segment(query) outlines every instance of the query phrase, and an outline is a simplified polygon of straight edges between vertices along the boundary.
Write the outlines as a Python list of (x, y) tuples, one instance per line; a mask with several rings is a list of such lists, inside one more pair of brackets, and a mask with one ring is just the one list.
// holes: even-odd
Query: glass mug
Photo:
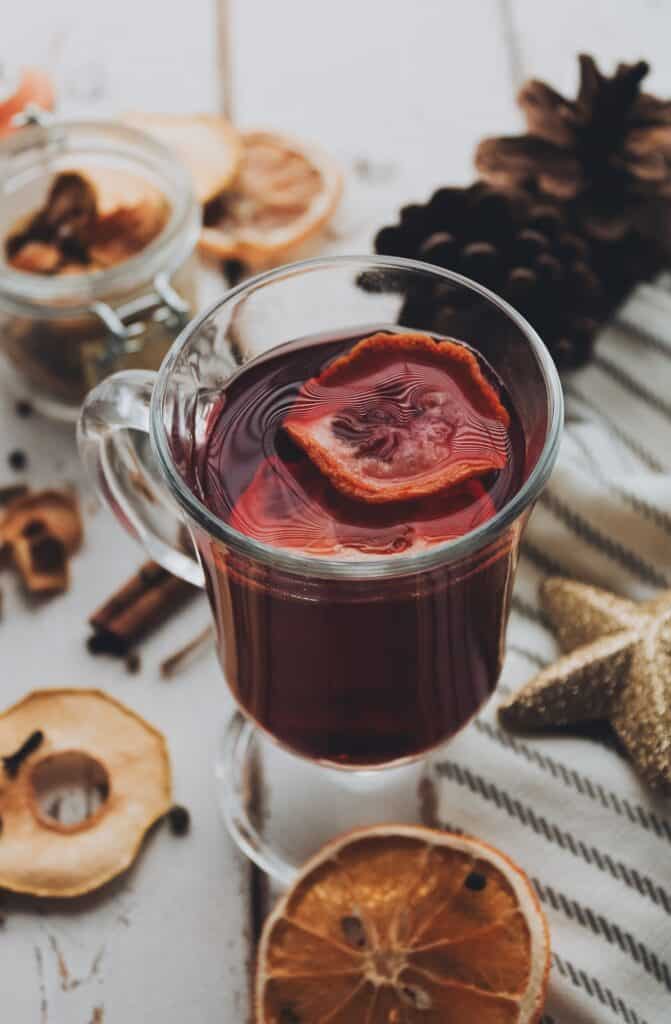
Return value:
[[(286, 883), (303, 857), (343, 827), (416, 816), (416, 782), (429, 754), (469, 722), (495, 688), (502, 664), (508, 611), (521, 534), (529, 514), (555, 463), (563, 419), (562, 391), (554, 364), (535, 331), (505, 302), (480, 285), (438, 267), (391, 257), (338, 257), (309, 260), (262, 274), (235, 288), (182, 332), (158, 371), (123, 371), (102, 382), (86, 399), (79, 424), (80, 451), (91, 478), (123, 524), (161, 565), (208, 591), (222, 670), (240, 710), (229, 724), (217, 764), (220, 800), (229, 829), (242, 849), (265, 870)], [(412, 553), (349, 560), (272, 547), (239, 532), (214, 515), (189, 488), (187, 477), (225, 387), (236, 373), (278, 346), (303, 338), (371, 333), (387, 324), (464, 339), (490, 364), (506, 388), (522, 425), (522, 485), (492, 518), (465, 535)], [(263, 772), (265, 815), (256, 815), (248, 797), (261, 764)]]

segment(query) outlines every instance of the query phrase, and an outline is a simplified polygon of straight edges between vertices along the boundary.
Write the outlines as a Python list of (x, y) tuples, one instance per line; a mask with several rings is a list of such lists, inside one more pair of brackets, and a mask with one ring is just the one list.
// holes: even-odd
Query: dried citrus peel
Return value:
[[(168, 751), (163, 735), (121, 703), (97, 690), (56, 689), (33, 692), (0, 716), (0, 753), (11, 755), (39, 730), (43, 740), (22, 761), (16, 772), (0, 769), (0, 888), (47, 897), (75, 897), (99, 887), (129, 867), (136, 856), (146, 832), (171, 806), (171, 775)], [(43, 776), (76, 758), (85, 758), (92, 764), (93, 782), (104, 779), (108, 794), (96, 812), (76, 825), (66, 825), (44, 814), (36, 795)]]
[(493, 386), (485, 378), (475, 355), (465, 346), (452, 341), (438, 341), (422, 333), (378, 333), (358, 342), (347, 354), (335, 360), (320, 376), (306, 381), (283, 424), (286, 431), (337, 489), (356, 500), (374, 503), (393, 502), (433, 495), (468, 478), (504, 468), (507, 460), (509, 416)]
[(251, 267), (258, 268), (286, 261), (319, 233), (334, 212), (342, 192), (342, 175), (332, 160), (314, 146), (275, 132), (250, 130), (242, 135), (242, 160), (235, 180), (205, 207), (200, 246), (202, 252), (218, 259), (238, 259)]
[(536, 1024), (542, 1012), (550, 963), (548, 927), (528, 878), (502, 853), (477, 840), (415, 827), (381, 826), (353, 833), (329, 844), (304, 867), (294, 885), (266, 922), (260, 944), (256, 982), (256, 1007), (258, 1024), (465, 1024)]

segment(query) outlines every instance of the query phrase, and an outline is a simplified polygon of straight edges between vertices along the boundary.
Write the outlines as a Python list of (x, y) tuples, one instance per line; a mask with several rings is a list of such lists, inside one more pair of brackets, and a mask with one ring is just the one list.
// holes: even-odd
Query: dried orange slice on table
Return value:
[(236, 258), (254, 268), (283, 262), (321, 230), (336, 208), (342, 189), (342, 176), (332, 160), (316, 148), (298, 140), (270, 131), (251, 131), (242, 134), (243, 154), (238, 174), (230, 187), (206, 205), (200, 247), (205, 254), (221, 259)]
[(266, 923), (260, 945), (256, 985), (257, 1024), (536, 1024), (543, 1010), (550, 962), (548, 927), (529, 879), (506, 856), (478, 840), (417, 827), (381, 826), (349, 834), (328, 844), (304, 869)]

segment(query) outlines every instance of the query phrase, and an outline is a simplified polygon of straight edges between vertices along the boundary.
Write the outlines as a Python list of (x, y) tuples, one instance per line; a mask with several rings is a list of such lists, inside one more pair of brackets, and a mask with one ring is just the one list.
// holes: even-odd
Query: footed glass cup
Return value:
[[(226, 728), (216, 764), (218, 797), (229, 828), (237, 843), (259, 866), (285, 884), (297, 866), (325, 840), (354, 825), (421, 819), (421, 780), (428, 756), (470, 721), (495, 688), (502, 663), (509, 604), (521, 534), (530, 511), (554, 465), (562, 426), (563, 399), (555, 367), (537, 334), (516, 311), (484, 287), (445, 270), (416, 262), (384, 257), (339, 257), (305, 261), (258, 276), (230, 291), (182, 332), (158, 372), (126, 371), (105, 380), (86, 398), (79, 425), (80, 450), (90, 476), (125, 528), (167, 569), (208, 590), (222, 672), (239, 707)], [(502, 381), (520, 419), (524, 441), (522, 481), (518, 490), (491, 519), (463, 536), (419, 551), (354, 560), (313, 556), (251, 539), (212, 514), (188, 486), (189, 468), (207, 433), (209, 418), (231, 377), (281, 344), (312, 336), (360, 334), (398, 325), (463, 339), (484, 357)]]

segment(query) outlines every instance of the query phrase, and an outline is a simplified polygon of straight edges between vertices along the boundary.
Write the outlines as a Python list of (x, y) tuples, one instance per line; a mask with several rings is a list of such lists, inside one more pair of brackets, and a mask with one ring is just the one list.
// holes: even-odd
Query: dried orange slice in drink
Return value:
[(347, 354), (338, 358), (319, 375), (305, 383), (283, 424), (285, 429), (335, 487), (351, 498), (372, 503), (393, 502), (431, 495), (487, 471), (503, 469), (507, 461), (509, 416), (492, 384), (485, 377), (474, 353), (461, 343), (436, 340), (422, 333), (380, 333), (359, 341)]
[(545, 998), (550, 961), (549, 929), (529, 880), (505, 855), (477, 840), (417, 827), (381, 826), (349, 834), (329, 844), (305, 866), (296, 882), (266, 922), (260, 945), (256, 983), (257, 1024), (535, 1024), (540, 1018)]
[(231, 186), (206, 205), (200, 247), (202, 251), (219, 259), (237, 258), (252, 267), (261, 267), (284, 261), (298, 248), (320, 231), (334, 211), (340, 197), (342, 186), (341, 174), (332, 160), (315, 148), (301, 141), (268, 131), (253, 131), (242, 134), (243, 151), (241, 165)]

